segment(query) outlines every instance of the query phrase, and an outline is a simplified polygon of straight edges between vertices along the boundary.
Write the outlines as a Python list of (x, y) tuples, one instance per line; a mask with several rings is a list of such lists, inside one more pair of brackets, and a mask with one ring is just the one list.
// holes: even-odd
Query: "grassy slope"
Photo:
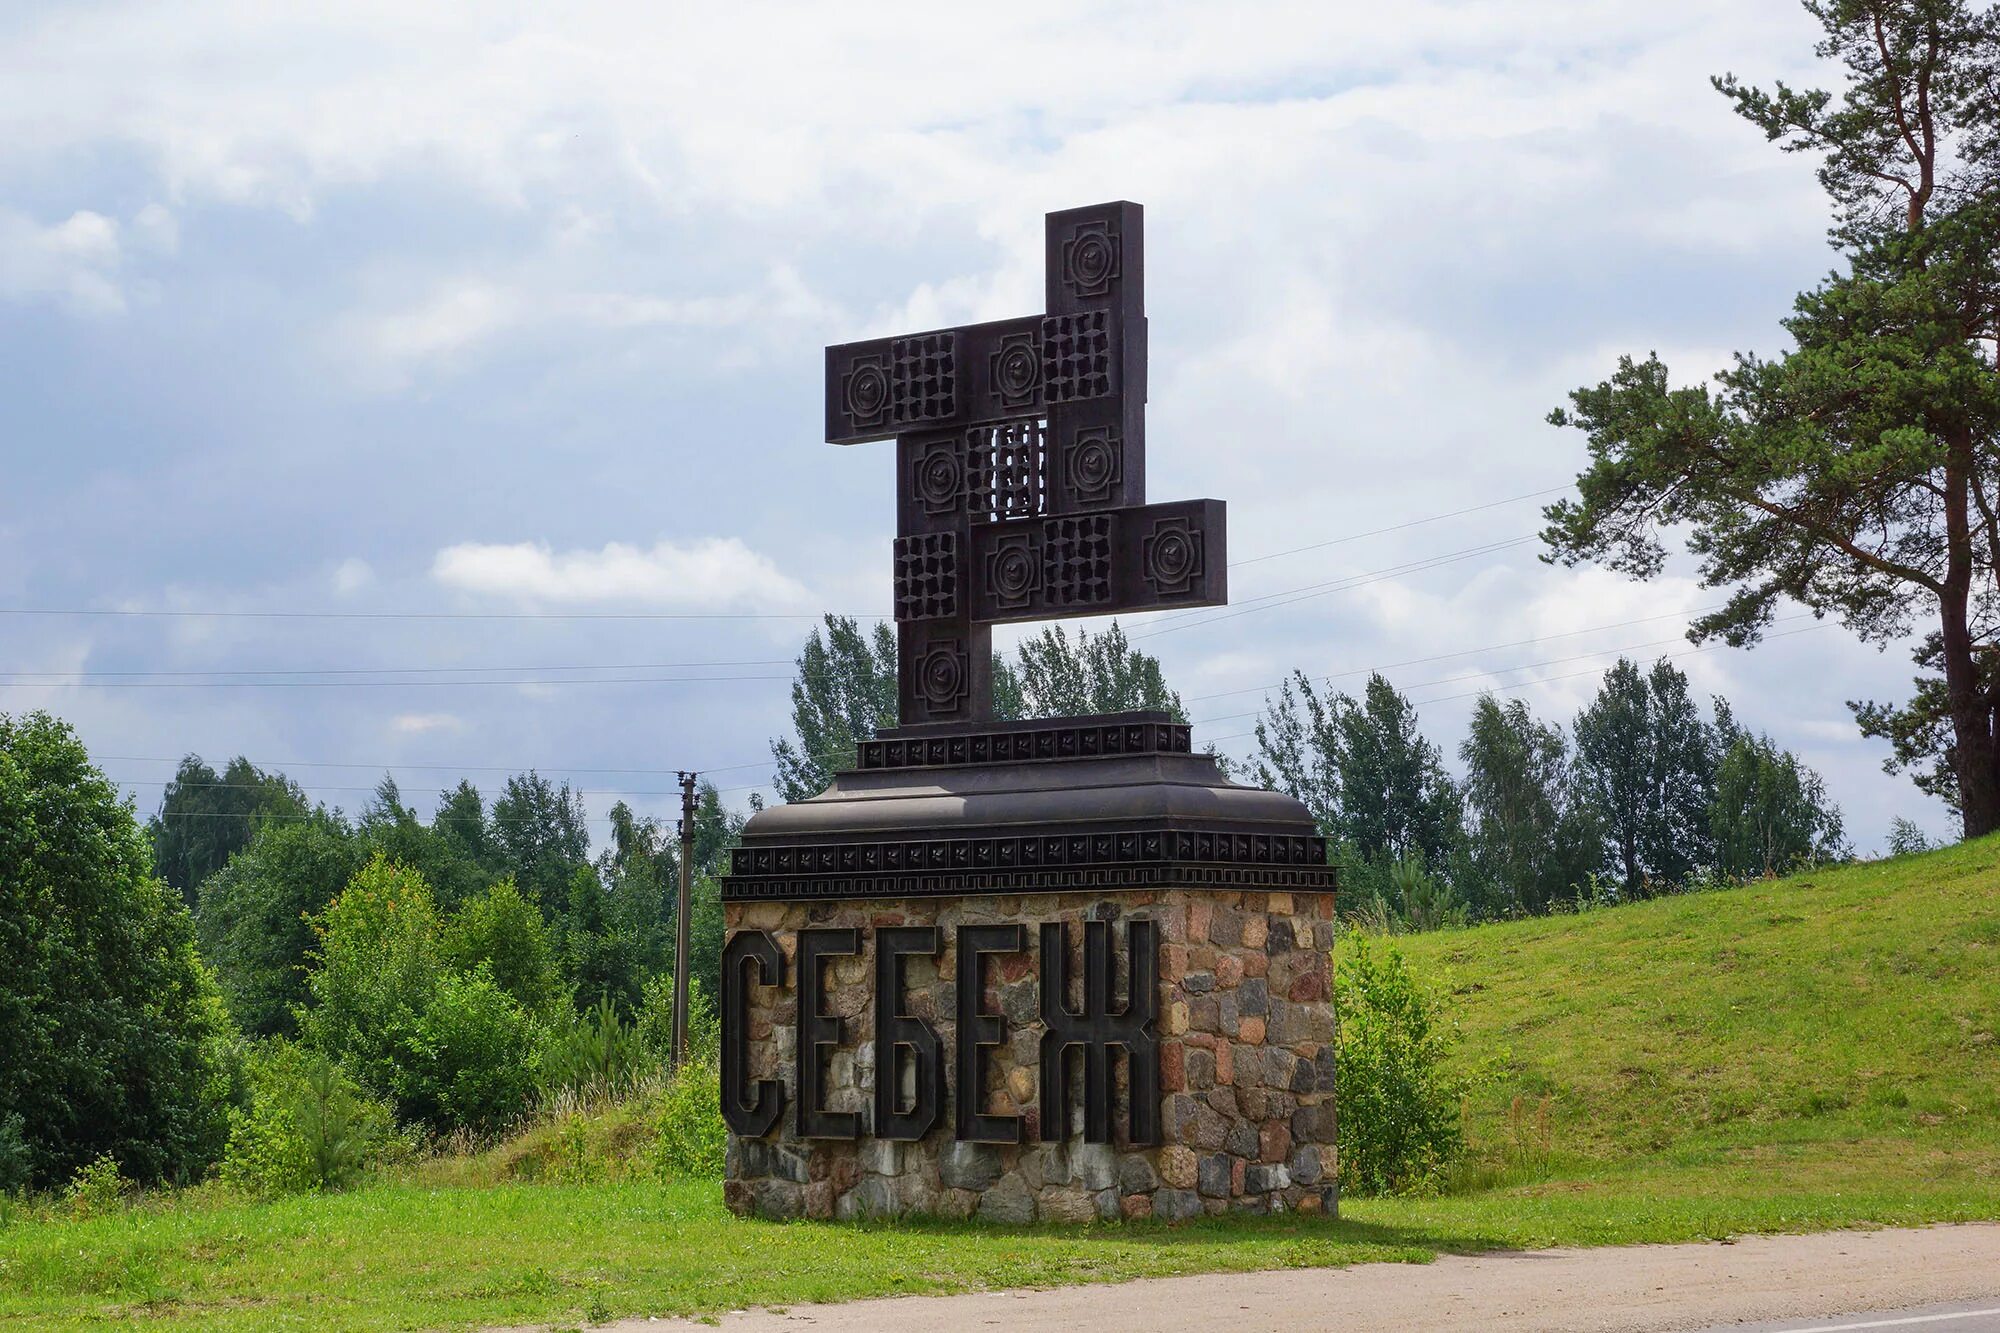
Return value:
[[(852, 1228), (742, 1222), (725, 1215), (712, 1184), (489, 1185), (546, 1156), (546, 1137), (338, 1197), (255, 1204), (203, 1193), (85, 1222), (26, 1216), (0, 1228), (0, 1327), (77, 1327), (111, 1318), (176, 1327), (414, 1328), (678, 1312), (899, 1292), (1104, 1280), (1145, 1274), (1424, 1258), (1442, 1249), (1686, 1239), (1748, 1231), (2000, 1216), (2000, 840), (1941, 853), (1723, 893), (1404, 941), (1421, 964), (1449, 968), (1466, 1000), (1470, 1053), (1499, 1069), (1471, 1109), (1475, 1138), (1493, 1161), (1513, 1160), (1476, 1192), (1435, 1200), (1349, 1200), (1340, 1223), (1277, 1218), (1062, 1232), (935, 1225)], [(1531, 1131), (1516, 1152), (1507, 1109), (1522, 1094), (1550, 1097), (1548, 1152)]]
[(1426, 970), (1448, 972), (1465, 1002), (1468, 1053), (1492, 1059), (1498, 1074), (1473, 1105), (1473, 1137), (1498, 1150), (1515, 1139), (1508, 1122), (1514, 1096), (1547, 1097), (1556, 1173), (1567, 1176), (1704, 1174), (1748, 1167), (1767, 1188), (1832, 1187), (1869, 1180), (1925, 1186), (1994, 1180), (2000, 1150), (2000, 838), (1922, 856), (1820, 872), (1731, 891), (1672, 898), (1594, 914), (1523, 922), (1408, 940), (1405, 951)]

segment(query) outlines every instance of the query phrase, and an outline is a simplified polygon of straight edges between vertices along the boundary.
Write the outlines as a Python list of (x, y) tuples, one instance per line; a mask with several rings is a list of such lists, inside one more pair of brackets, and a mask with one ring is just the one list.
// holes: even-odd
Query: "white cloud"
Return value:
[(474, 280), (443, 288), (416, 305), (356, 321), (354, 333), (361, 345), (378, 359), (394, 363), (434, 359), (459, 352), (512, 326), (523, 313), (514, 294), (486, 282)]
[(597, 550), (555, 551), (543, 543), (459, 544), (437, 552), (431, 576), (445, 587), (532, 603), (581, 604), (613, 603), (700, 609), (738, 607), (784, 609), (811, 606), (807, 589), (780, 571), (771, 561), (734, 538), (712, 538), (683, 543), (661, 541), (648, 549), (614, 541)]
[(61, 223), (44, 226), (19, 213), (0, 207), (0, 299), (51, 299), (72, 312), (88, 315), (118, 314), (125, 309), (125, 298), (114, 276), (121, 258), (117, 221), (94, 211), (78, 210)]
[(374, 581), (374, 571), (367, 562), (357, 557), (350, 557), (338, 563), (332, 574), (332, 584), (335, 592), (342, 596), (349, 596), (370, 586)]
[(447, 713), (406, 713), (391, 718), (391, 730), (400, 735), (419, 735), (443, 732), (459, 732), (465, 729), (465, 721), (455, 715)]
[(146, 204), (132, 217), (131, 228), (135, 244), (156, 253), (170, 255), (177, 251), (179, 244), (178, 222), (172, 212), (158, 202)]

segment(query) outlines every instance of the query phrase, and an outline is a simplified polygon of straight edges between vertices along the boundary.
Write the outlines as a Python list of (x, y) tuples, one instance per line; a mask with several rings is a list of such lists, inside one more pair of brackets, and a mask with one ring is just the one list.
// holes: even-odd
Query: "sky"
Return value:
[(1784, 0), (988, 5), (15, 4), (0, 10), (0, 712), (46, 708), (66, 718), (147, 815), (181, 754), (245, 755), (352, 811), (387, 771), (419, 809), (463, 775), (488, 789), (528, 766), (577, 785), (598, 821), (616, 799), (666, 815), (677, 769), (701, 769), (739, 806), (771, 776), (768, 741), (788, 728), (790, 663), (818, 612), (885, 612), (893, 520), (892, 446), (822, 444), (823, 345), (1040, 310), (1043, 213), (1120, 197), (1146, 206), (1150, 499), (1226, 499), (1235, 614), (1137, 616), (1124, 624), (1185, 699), (1199, 742), (1242, 756), (1264, 692), (1297, 667), (1356, 693), (1376, 666), (1418, 703), (1427, 733), (1452, 757), (1483, 688), (1567, 724), (1615, 657), (1675, 654), (1701, 695), (1716, 694), (1821, 771), (1859, 849), (1877, 849), (1896, 815), (1944, 834), (1950, 821), (1856, 733), (1846, 700), (1904, 696), (1912, 664), (1804, 617), (1756, 648), (1690, 651), (1685, 615), (1721, 600), (1681, 557), (1651, 584), (1539, 560), (1539, 512), (1583, 466), (1583, 438), (1544, 417), (1626, 354), (1658, 350), (1679, 383), (1702, 381), (1739, 350), (1782, 351), (1781, 316), (1834, 262), (1811, 160), (1774, 151), (1707, 86), (1711, 73), (1820, 83), (1809, 16)]

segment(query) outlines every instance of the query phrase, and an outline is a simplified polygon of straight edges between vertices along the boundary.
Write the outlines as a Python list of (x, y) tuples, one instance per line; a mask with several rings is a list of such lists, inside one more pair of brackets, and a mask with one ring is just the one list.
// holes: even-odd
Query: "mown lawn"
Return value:
[(202, 1190), (89, 1220), (30, 1210), (0, 1225), (0, 1326), (64, 1329), (118, 1322), (162, 1327), (400, 1329), (590, 1320), (908, 1292), (1103, 1281), (1146, 1275), (1428, 1258), (1441, 1251), (1703, 1239), (1745, 1232), (2000, 1219), (2000, 840), (1932, 855), (1572, 917), (1469, 930), (1403, 942), (1426, 969), (1448, 969), (1466, 1005), (1467, 1056), (1493, 1073), (1467, 1110), (1479, 1158), (1454, 1195), (1432, 1200), (1347, 1200), (1341, 1219), (1229, 1219), (1171, 1229), (1146, 1223), (1066, 1231), (927, 1224), (861, 1227), (739, 1221), (721, 1210), (716, 1184), (474, 1185), (478, 1172), (434, 1169), (417, 1183), (384, 1183), (343, 1195), (257, 1204)]

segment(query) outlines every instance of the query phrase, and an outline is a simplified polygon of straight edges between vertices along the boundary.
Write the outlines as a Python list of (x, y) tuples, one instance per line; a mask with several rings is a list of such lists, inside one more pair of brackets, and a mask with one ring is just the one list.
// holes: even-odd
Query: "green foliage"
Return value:
[(437, 1129), (468, 1129), (488, 1133), (501, 1129), (523, 1111), (533, 1085), (533, 1072), (525, 1059), (530, 1047), (530, 1028), (519, 1006), (482, 970), (469, 974), (446, 971), (417, 1023), (392, 1090), (397, 1107), (407, 1117)]
[(1732, 726), (1725, 709), (1720, 709), (1725, 745), (1719, 765), (1710, 816), (1718, 869), (1725, 875), (1739, 877), (1782, 874), (1802, 865), (1839, 859), (1847, 855), (1840, 812), (1828, 799), (1820, 776), (1766, 736), (1753, 736)]
[(659, 1056), (641, 1036), (638, 1027), (627, 1021), (611, 998), (605, 996), (589, 1013), (559, 1016), (545, 1034), (539, 1057), (538, 1085), (545, 1098), (568, 1094), (585, 1099), (621, 1095), (632, 1090), (642, 1079), (659, 1067)]
[(196, 958), (193, 927), (183, 900), (150, 872), (150, 847), (130, 808), (95, 768), (69, 728), (45, 713), (0, 716), (0, 1124), (19, 1116), (34, 1185), (51, 1188), (84, 1164), (109, 1153), (142, 1183), (195, 1178), (217, 1158), (226, 1132), (231, 1027), (212, 976)]
[(224, 1181), (252, 1192), (274, 1195), (347, 1188), (356, 1182), (382, 1149), (391, 1129), (389, 1110), (366, 1095), (349, 1075), (323, 1056), (279, 1039), (263, 1044), (248, 1058), (249, 1094), (246, 1106), (231, 1113), (231, 1136), (219, 1171)]
[(716, 1180), (723, 1174), (728, 1134), (719, 1107), (719, 1067), (710, 1062), (691, 1062), (669, 1084), (662, 1095), (653, 1160), (654, 1171), (662, 1180)]
[(1419, 932), (1466, 925), (1468, 913), (1448, 882), (1428, 869), (1420, 856), (1413, 855), (1398, 862), (1390, 870), (1389, 881), (1398, 905), (1401, 918), (1409, 931)]
[(645, 975), (659, 965), (657, 958), (649, 958), (645, 940), (624, 922), (594, 868), (584, 864), (573, 871), (566, 909), (561, 918), (564, 969), (570, 981), (576, 1004), (582, 1009), (607, 999), (628, 1010), (637, 1006)]
[(798, 676), (791, 690), (794, 738), (772, 742), (776, 791), (787, 803), (818, 795), (830, 782), (834, 772), (854, 765), (857, 742), (897, 722), (897, 647), (894, 627), (881, 621), (865, 634), (854, 619), (828, 614), (823, 628), (812, 631), (796, 663)]
[(1610, 854), (1628, 898), (1649, 896), (1683, 883), (1694, 868), (1714, 862), (1710, 809), (1715, 792), (1716, 732), (1702, 718), (1691, 697), (1686, 676), (1664, 658), (1645, 674), (1623, 657), (1606, 674), (1598, 695), (1575, 720), (1578, 773), (1589, 803), (1601, 816)]
[(1899, 816), (1893, 820), (1887, 841), (1888, 849), (1892, 856), (1914, 855), (1937, 849), (1938, 844), (1934, 844), (1921, 828), (1911, 820)]
[[(822, 629), (814, 629), (796, 662), (798, 674), (792, 689), (793, 737), (772, 742), (776, 790), (784, 801), (804, 800), (825, 790), (835, 772), (854, 765), (857, 741), (898, 722), (898, 654), (893, 627), (884, 621), (865, 634), (853, 619), (827, 615)], [(1158, 659), (1136, 648), (1115, 621), (1098, 635), (1080, 628), (1073, 636), (1061, 626), (1049, 626), (1023, 641), (1012, 664), (995, 654), (992, 663), (993, 712), (1000, 721), (1145, 709), (1165, 711), (1184, 720), (1180, 698), (1167, 686)]]
[(184, 756), (163, 794), (160, 809), (148, 824), (156, 871), (194, 908), (198, 886), (249, 843), (259, 828), (269, 823), (303, 816), (310, 810), (302, 790), (282, 774), (266, 773), (239, 755), (219, 774), (195, 755)]
[[(659, 974), (647, 982), (642, 1005), (635, 1024), (639, 1040), (656, 1061), (664, 1065), (670, 1057), (673, 979), (672, 974)], [(698, 976), (690, 979), (689, 1000), (688, 1062), (693, 1063), (712, 1063), (720, 1058), (720, 1020), (709, 991)]]
[(1328, 838), (1344, 846), (1351, 857), (1373, 864), (1381, 875), (1394, 863), (1415, 854), (1436, 867), (1449, 864), (1462, 837), (1460, 793), (1443, 767), (1439, 750), (1421, 735), (1414, 706), (1380, 674), (1371, 675), (1360, 702), (1342, 693), (1323, 701), (1304, 672), (1297, 672), (1274, 704), (1269, 702), (1256, 730), (1258, 754), (1252, 768), (1259, 782), (1283, 790), (1305, 803)]
[(1549, 507), (1544, 535), (1554, 559), (1597, 561), (1642, 579), (1664, 568), (1663, 529), (1686, 530), (1705, 586), (1731, 588), (1726, 604), (1695, 621), (1694, 635), (1741, 645), (1758, 639), (1786, 599), (1840, 619), (1863, 640), (1885, 644), (1930, 621), (1919, 663), (1935, 670), (1907, 709), (1855, 704), (1864, 732), (1892, 740), (1895, 762), (1948, 782), (1969, 837), (2000, 827), (2000, 753), (1991, 724), (2000, 696), (1990, 643), (2000, 578), (2000, 368), (1989, 347), (2000, 319), (2000, 88), (2000, 11), (1959, 0), (1831, 1), (1807, 6), (1825, 32), (1817, 54), (1840, 65), (1841, 92), (1778, 86), (1768, 93), (1727, 76), (1715, 82), (1741, 114), (1785, 150), (1819, 154), (1845, 268), (1799, 297), (1784, 324), (1792, 349), (1771, 360), (1742, 353), (1708, 385), (1673, 388), (1659, 358), (1621, 357), (1609, 379), (1575, 391), (1550, 421), (1583, 431), (1590, 455), (1575, 498)]
[(1534, 720), (1523, 700), (1511, 700), (1504, 706), (1487, 694), (1476, 703), (1467, 736), (1458, 751), (1466, 767), (1465, 799), (1471, 825), (1469, 839), (1476, 904), (1485, 917), (1536, 914), (1573, 892), (1603, 860), (1603, 835), (1595, 814), (1573, 772), (1567, 739), (1560, 728)]
[(493, 804), (491, 837), (504, 865), (512, 871), (520, 891), (551, 917), (564, 911), (577, 870), (588, 867), (589, 831), (581, 797), (565, 783), (558, 786), (532, 771), (508, 779), (502, 796)]
[(495, 984), (531, 1014), (549, 1013), (563, 998), (563, 985), (548, 928), (537, 906), (522, 896), (511, 878), (506, 878), (465, 901), (453, 915), (445, 931), (444, 952), (448, 964), (467, 973), (484, 965)]
[(135, 1188), (135, 1184), (124, 1176), (116, 1158), (109, 1153), (104, 1153), (74, 1171), (64, 1190), (64, 1202), (71, 1215), (81, 1218), (100, 1216), (119, 1210)]
[(528, 1043), (528, 1023), (521, 1009), (483, 966), (469, 973), (453, 969), (446, 958), (441, 922), (424, 878), (377, 855), (313, 923), (319, 938), (307, 987), (313, 1004), (299, 1015), (305, 1044), (345, 1065), (368, 1091), (391, 1102), (399, 1117), (439, 1131), (497, 1129), (522, 1110), (531, 1080), (523, 1055)]
[(25, 1121), (18, 1112), (0, 1116), (0, 1199), (21, 1193), (31, 1182), (34, 1156), (26, 1135)]
[(1352, 931), (1336, 962), (1335, 1003), (1339, 1017), (1337, 1110), (1342, 1189), (1359, 1195), (1436, 1193), (1464, 1151), (1460, 1104), (1473, 1085), (1471, 1076), (1454, 1070), (1449, 1061), (1459, 1040), (1459, 1016), (1442, 987), (1421, 978), (1395, 946)]
[(245, 1032), (258, 1037), (295, 1032), (294, 1012), (305, 1000), (305, 966), (315, 938), (307, 919), (325, 908), (366, 861), (363, 846), (340, 817), (321, 810), (307, 820), (270, 822), (223, 868), (200, 886), (197, 920), (203, 956), (214, 966), (232, 1014)]
[[(354, 830), (367, 856), (380, 855), (423, 876), (442, 910), (451, 911), (499, 877), (498, 873), (465, 853), (463, 841), (455, 834), (448, 835), (436, 818), (427, 828), (403, 802), (394, 777), (385, 774)], [(476, 811), (478, 792), (461, 783), (461, 792), (449, 794), (447, 800), (462, 800), (467, 791)]]
[(705, 874), (696, 877), (691, 885), (690, 942), (690, 962), (691, 980), (712, 996), (721, 993), (721, 954), (724, 944), (725, 927), (719, 879)]
[(1165, 711), (1181, 721), (1187, 718), (1178, 695), (1168, 688), (1158, 659), (1134, 647), (1115, 620), (1100, 634), (1078, 626), (1073, 640), (1063, 624), (1048, 625), (1020, 643), (1015, 667), (1001, 663), (996, 673), (996, 712), (1006, 718), (1062, 717), (1137, 710)]

